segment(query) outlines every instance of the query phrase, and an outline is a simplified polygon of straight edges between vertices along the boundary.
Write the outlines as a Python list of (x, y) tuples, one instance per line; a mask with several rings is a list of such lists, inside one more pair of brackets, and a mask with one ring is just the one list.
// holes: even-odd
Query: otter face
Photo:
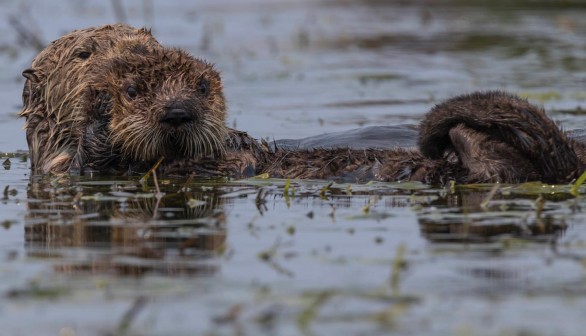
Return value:
[(159, 45), (155, 38), (146, 29), (137, 29), (123, 25), (104, 26), (74, 31), (53, 42), (35, 58), (30, 69), (24, 70), (23, 75), (26, 79), (23, 94), (23, 109), (20, 115), (26, 118), (27, 139), (29, 146), (32, 169), (34, 173), (60, 173), (84, 166), (85, 156), (82, 144), (88, 108), (91, 103), (86, 94), (88, 88), (92, 83), (87, 75), (96, 64), (95, 61), (122, 42), (134, 41), (146, 46), (154, 47)]
[(131, 164), (137, 162), (152, 162), (164, 157), (168, 159), (183, 158), (195, 158), (222, 155), (225, 149), (227, 130), (225, 125), (226, 109), (220, 75), (210, 64), (195, 58), (180, 50), (160, 47), (149, 49), (133, 44), (129, 44), (105, 56), (102, 66), (96, 70), (93, 89), (96, 101), (100, 101), (105, 95), (111, 99), (107, 105), (102, 102), (94, 105), (98, 107), (97, 117), (108, 118), (108, 140), (112, 148), (120, 153), (121, 161)]

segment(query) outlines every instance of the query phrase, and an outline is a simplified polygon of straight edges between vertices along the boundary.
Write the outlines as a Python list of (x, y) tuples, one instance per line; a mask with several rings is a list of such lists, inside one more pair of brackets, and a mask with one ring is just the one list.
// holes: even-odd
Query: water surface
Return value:
[[(331, 184), (327, 181), (290, 181), (254, 179), (243, 181), (158, 179), (159, 194), (152, 179), (142, 184), (138, 178), (29, 176), (26, 155), (18, 155), (0, 169), (0, 276), (0, 335), (383, 335), (391, 333), (410, 335), (581, 335), (586, 306), (584, 196), (571, 197), (568, 186), (519, 185), (434, 187), (413, 183)], [(442, 99), (471, 90), (504, 89), (518, 93), (541, 105), (568, 129), (586, 127), (583, 115), (586, 49), (584, 7), (580, 2), (514, 1), (442, 1), (410, 3), (398, 1), (210, 1), (189, 4), (183, 1), (152, 2), (124, 2), (123, 18), (133, 25), (149, 25), (161, 43), (180, 47), (214, 62), (222, 73), (230, 109), (229, 124), (264, 139), (296, 138), (366, 126), (415, 124), (428, 109)], [(45, 44), (72, 29), (118, 21), (112, 2), (72, 1), (41, 2), (2, 0), (3, 14), (17, 18)], [(6, 16), (0, 28), (0, 151), (26, 150), (23, 120), (15, 118), (21, 106), (22, 72), (37, 52), (18, 35)]]

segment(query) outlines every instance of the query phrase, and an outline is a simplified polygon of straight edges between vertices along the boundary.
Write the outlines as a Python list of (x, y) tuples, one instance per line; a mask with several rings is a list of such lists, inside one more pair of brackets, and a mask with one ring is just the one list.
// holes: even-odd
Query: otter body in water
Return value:
[(565, 134), (545, 115), (544, 111), (513, 95), (496, 91), (459, 96), (433, 107), (421, 123), (416, 147), (403, 148), (376, 146), (361, 149), (342, 147), (338, 140), (320, 146), (319, 137), (308, 142), (310, 148), (297, 148), (285, 142), (270, 143), (255, 140), (246, 133), (231, 129), (225, 125), (226, 109), (220, 75), (211, 65), (180, 50), (161, 46), (147, 30), (118, 25), (75, 31), (54, 42), (33, 61), (32, 67), (23, 73), (27, 80), (23, 94), (24, 108), (21, 114), (25, 119), (33, 173), (55, 173), (97, 171), (113, 174), (125, 174), (145, 171), (164, 158), (160, 171), (167, 174), (186, 174), (244, 177), (265, 173), (277, 177), (300, 178), (339, 178), (347, 180), (415, 180), (430, 183), (443, 183), (450, 180), (466, 183), (479, 182), (518, 182), (538, 179), (552, 183), (572, 180), (584, 169), (585, 147)]

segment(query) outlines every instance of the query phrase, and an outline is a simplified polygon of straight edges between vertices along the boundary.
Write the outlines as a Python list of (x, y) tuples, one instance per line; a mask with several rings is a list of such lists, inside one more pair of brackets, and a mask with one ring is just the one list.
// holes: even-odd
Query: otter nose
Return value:
[(171, 126), (177, 127), (187, 123), (194, 119), (192, 114), (188, 112), (183, 104), (179, 102), (173, 102), (165, 107), (165, 114), (161, 120), (162, 123), (167, 124)]

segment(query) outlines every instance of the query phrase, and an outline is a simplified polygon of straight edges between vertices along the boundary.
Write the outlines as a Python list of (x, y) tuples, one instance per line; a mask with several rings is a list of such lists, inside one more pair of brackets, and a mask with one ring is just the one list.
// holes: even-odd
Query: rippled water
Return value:
[[(570, 186), (544, 186), (535, 183), (513, 186), (448, 186), (440, 188), (411, 183), (331, 184), (327, 181), (245, 180), (158, 180), (159, 194), (152, 179), (142, 184), (138, 178), (121, 180), (110, 177), (29, 177), (25, 155), (19, 153), (0, 168), (0, 277), (0, 335), (333, 335), (433, 334), (438, 335), (581, 335), (586, 301), (585, 271), (586, 241), (584, 198), (570, 196)], [(263, 138), (296, 138), (364, 126), (413, 124), (435, 103), (454, 94), (475, 90), (499, 88), (517, 92), (541, 104), (567, 128), (586, 127), (583, 115), (586, 56), (586, 7), (580, 2), (506, 1), (441, 1), (412, 3), (397, 1), (224, 1), (189, 3), (178, 1), (154, 2), (151, 12), (148, 1), (124, 3), (124, 17), (133, 25), (150, 25), (162, 44), (179, 46), (216, 63), (223, 74), (230, 110), (230, 124)], [(111, 2), (73, 1), (36, 2), (1, 0), (2, 13), (15, 17), (46, 43), (71, 29), (117, 21)], [(37, 51), (23, 42), (6, 16), (0, 28), (0, 151), (26, 150), (21, 120), (17, 119), (22, 83), (20, 75)]]

